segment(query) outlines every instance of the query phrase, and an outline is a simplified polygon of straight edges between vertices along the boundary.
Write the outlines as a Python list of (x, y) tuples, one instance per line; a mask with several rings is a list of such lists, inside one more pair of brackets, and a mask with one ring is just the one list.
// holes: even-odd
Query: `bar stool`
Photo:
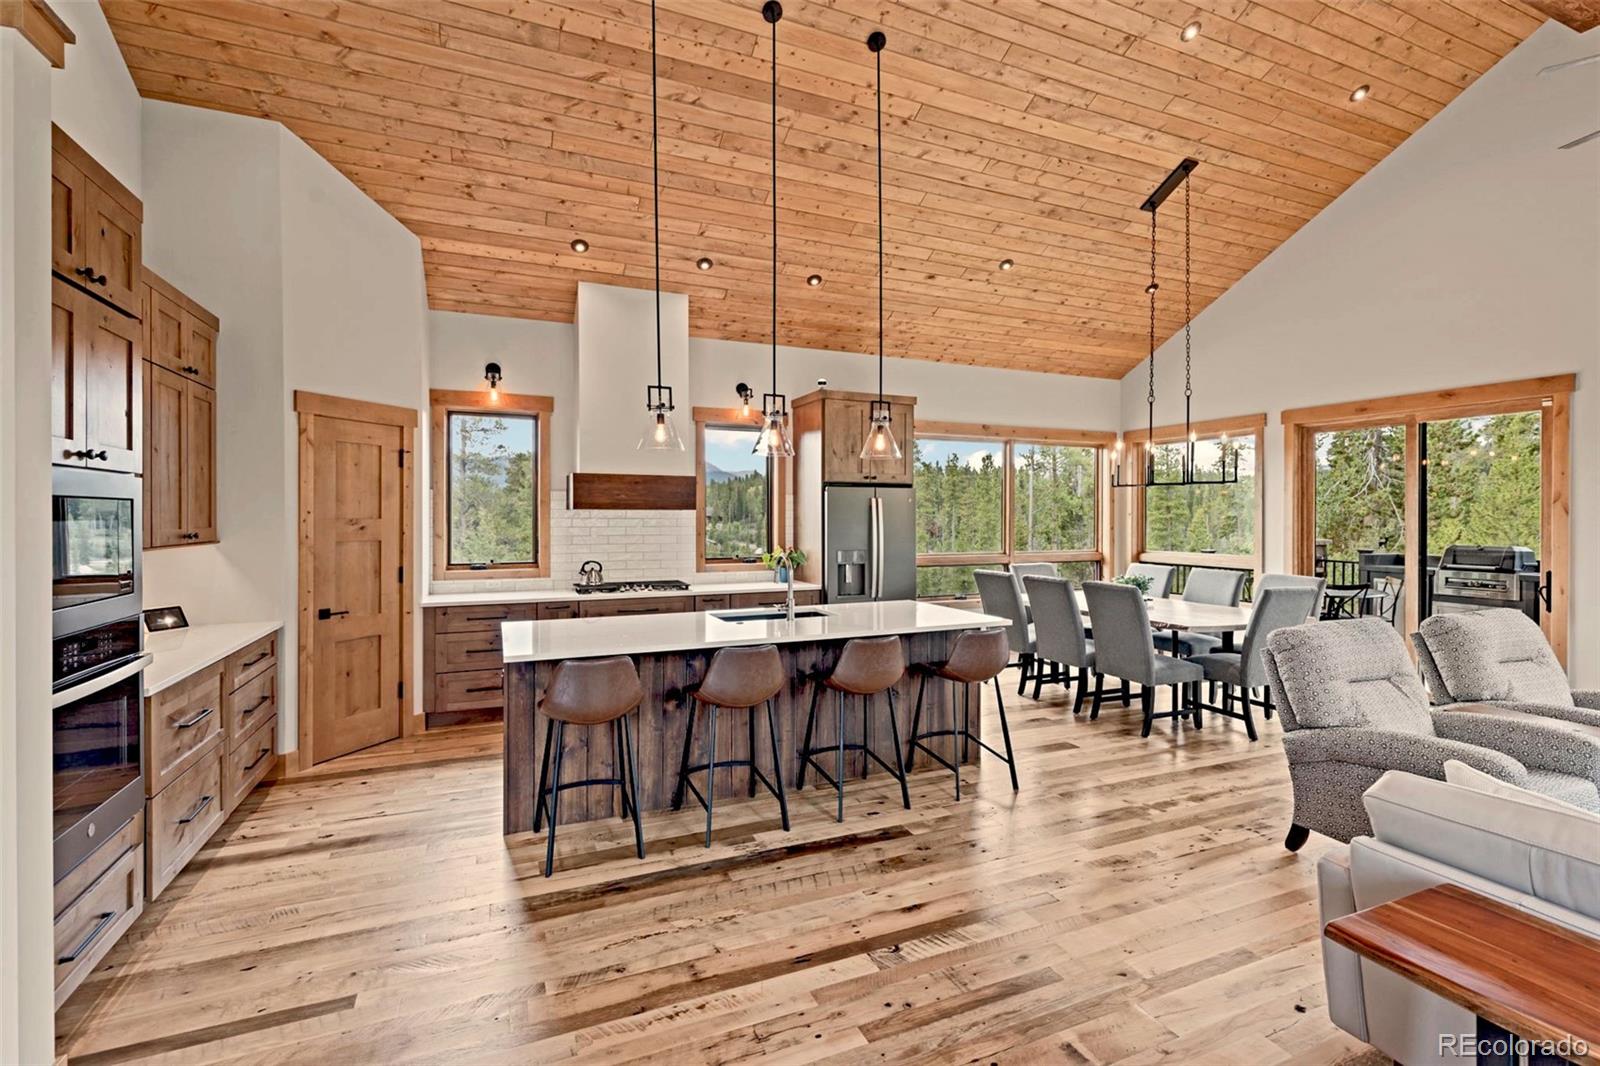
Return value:
[[(570, 789), (615, 784), (620, 792), (623, 817), (633, 819), (638, 858), (645, 856), (639, 810), (631, 725), (626, 716), (643, 702), (644, 690), (633, 662), (626, 655), (600, 659), (565, 660), (554, 666), (536, 712), (545, 715), (547, 722), (536, 809), (534, 831), (539, 831), (548, 806), (549, 828), (544, 876), (552, 875), (560, 791)], [(617, 777), (561, 783), (565, 728), (569, 725), (589, 727), (610, 724), (618, 773)]]
[[(702, 682), (686, 691), (692, 697), (672, 809), (680, 810), (688, 789), (706, 810), (706, 847), (710, 848), (712, 835), (715, 769), (749, 766), (748, 796), (755, 797), (757, 780), (778, 799), (783, 829), (790, 830), (786, 798), (782, 783), (774, 699), (787, 681), (778, 650), (773, 644), (764, 646), (723, 648), (714, 653)], [(716, 759), (718, 710), (741, 710), (752, 713), (755, 706), (765, 703), (774, 780), (768, 779), (756, 765), (756, 715), (746, 714), (749, 759), (721, 761)], [(705, 763), (691, 766), (689, 762), (699, 704), (705, 704), (710, 711)], [(689, 775), (703, 771), (707, 774), (704, 794), (697, 788)]]
[[(1008, 664), (1009, 648), (1006, 631), (1002, 629), (963, 632), (955, 640), (948, 660), (942, 663), (922, 664), (915, 668), (920, 677), (906, 766), (913, 769), (916, 752), (919, 748), (955, 774), (955, 797), (960, 800), (961, 786), (959, 762), (951, 762), (924, 744), (924, 740), (941, 736), (951, 736), (954, 755), (954, 737), (961, 740), (960, 760), (964, 762), (973, 742), (1008, 764), (1014, 793), (1020, 789), (1005, 709), (998, 677)], [(962, 698), (961, 728), (955, 728), (955, 708), (952, 702), (952, 729), (919, 732), (925, 687), (930, 678), (950, 681), (959, 685)], [(1003, 755), (971, 732), (971, 686), (993, 680), (1005, 748)]]
[[(796, 788), (804, 788), (807, 766), (814, 766), (820, 776), (834, 786), (837, 792), (837, 821), (844, 821), (844, 763), (846, 751), (861, 751), (864, 755), (863, 778), (870, 770), (870, 762), (874, 760), (900, 782), (904, 807), (910, 809), (909, 789), (900, 751), (901, 742), (895, 711), (893, 687), (905, 674), (906, 666), (901, 640), (897, 635), (878, 638), (854, 638), (845, 644), (831, 673), (816, 679), (801, 751), (801, 760)], [(871, 746), (870, 699), (881, 692), (887, 693), (895, 766), (890, 766)], [(837, 742), (829, 747), (811, 748), (818, 702), (824, 686), (837, 694)], [(847, 694), (859, 697), (862, 709), (863, 743), (855, 744), (845, 742), (845, 711)], [(831, 751), (836, 752), (835, 773), (831, 776), (814, 757)]]

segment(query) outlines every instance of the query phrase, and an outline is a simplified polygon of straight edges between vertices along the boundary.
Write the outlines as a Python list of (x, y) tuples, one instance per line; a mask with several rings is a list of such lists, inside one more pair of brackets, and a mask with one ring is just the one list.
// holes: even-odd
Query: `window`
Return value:
[(918, 597), (953, 598), (977, 595), (973, 570), (1004, 567), (1020, 559), (1055, 561), (1062, 576), (1078, 581), (1095, 576), (1101, 563), (1100, 455), (1111, 435), (1049, 430), (1011, 430), (942, 423), (917, 427), (913, 473), (917, 506)]
[(548, 572), (549, 486), (549, 419), (553, 405), (549, 398), (503, 394), (491, 406), (487, 393), (434, 391), (431, 395), (433, 409), (432, 456), (434, 511), (434, 577), (442, 579), (481, 576), (546, 576)]
[(771, 550), (771, 461), (752, 453), (760, 432), (757, 426), (703, 426), (703, 460), (700, 473), (703, 496), (703, 559), (707, 562), (757, 562), (762, 553)]
[[(1258, 502), (1255, 434), (1237, 437), (1200, 439), (1195, 446), (1195, 465), (1200, 476), (1216, 476), (1224, 448), (1238, 457), (1238, 482), (1230, 484), (1151, 487), (1144, 491), (1144, 551), (1149, 552), (1203, 553), (1237, 557), (1255, 555)], [(1155, 456), (1158, 479), (1180, 477), (1186, 448), (1182, 441), (1156, 444)]]

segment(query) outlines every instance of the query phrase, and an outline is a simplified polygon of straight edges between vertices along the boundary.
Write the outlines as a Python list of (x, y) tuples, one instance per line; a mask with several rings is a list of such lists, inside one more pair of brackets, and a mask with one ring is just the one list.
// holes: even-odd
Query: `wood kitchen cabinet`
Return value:
[(901, 459), (892, 461), (867, 461), (859, 458), (870, 428), (871, 402), (876, 399), (876, 394), (818, 390), (794, 401), (795, 435), (797, 440), (807, 431), (817, 434), (814, 443), (823, 483), (864, 484), (911, 484), (914, 459), (913, 428), (914, 398), (903, 396), (885, 396), (890, 403), (891, 427), (902, 453)]
[(57, 127), (53, 127), (51, 235), (53, 272), (133, 319), (140, 315), (141, 283), (142, 204), (131, 192)]
[(126, 317), (58, 277), (52, 279), (51, 355), (52, 363), (51, 406), (52, 463), (139, 473), (142, 468), (142, 332), (139, 320)]
[(143, 300), (146, 362), (144, 370), (145, 492), (145, 547), (156, 548), (216, 542), (218, 538), (216, 495), (216, 343), (220, 327), (216, 317), (151, 271), (145, 271)]

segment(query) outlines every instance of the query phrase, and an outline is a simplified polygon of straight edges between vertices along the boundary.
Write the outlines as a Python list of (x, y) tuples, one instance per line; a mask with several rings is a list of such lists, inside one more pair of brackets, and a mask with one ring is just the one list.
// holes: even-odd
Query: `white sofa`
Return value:
[[(1496, 794), (1391, 770), (1367, 791), (1364, 800), (1373, 831), (1322, 857), (1317, 868), (1322, 923), (1442, 883), (1452, 883), (1600, 939), (1600, 817), (1574, 809), (1561, 809), (1540, 799)], [(1324, 938), (1322, 943), (1329, 1015), (1338, 1026), (1408, 1066), (1436, 1063), (1460, 1066), (1464, 1059), (1440, 1051), (1440, 1034), (1472, 1034), (1476, 1025), (1474, 1015)]]

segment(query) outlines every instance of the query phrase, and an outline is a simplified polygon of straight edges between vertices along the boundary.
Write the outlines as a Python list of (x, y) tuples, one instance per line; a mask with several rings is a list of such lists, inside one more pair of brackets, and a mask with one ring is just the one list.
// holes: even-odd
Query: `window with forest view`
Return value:
[(537, 525), (538, 415), (505, 413), (449, 412), (446, 417), (445, 435), (448, 514), (447, 563), (453, 567), (530, 566), (538, 561)]
[(1403, 552), (1405, 533), (1405, 463), (1406, 429), (1402, 424), (1316, 433), (1315, 529), (1320, 553), (1333, 560), (1357, 560), (1359, 552)]
[(1096, 449), (1091, 447), (1022, 443), (1018, 441), (1012, 448), (1014, 526), (1013, 549), (1015, 553), (1028, 553), (1094, 549), (1096, 540)]
[(917, 519), (917, 554), (999, 553), (1003, 551), (1003, 480), (1004, 442), (926, 439), (916, 439), (914, 477)]
[(1426, 426), (1427, 486), (1427, 554), (1436, 556), (1452, 544), (1528, 546), (1542, 559), (1541, 530), (1542, 483), (1542, 428), (1540, 412), (1531, 411), (1428, 422)]
[(753, 561), (771, 549), (770, 527), (771, 507), (771, 468), (769, 459), (752, 453), (760, 431), (755, 427), (704, 426), (700, 429), (703, 435), (703, 482), (705, 505), (705, 529), (704, 556), (707, 561)]
[[(1145, 533), (1143, 550), (1230, 555), (1252, 555), (1255, 551), (1257, 500), (1256, 471), (1256, 437), (1253, 433), (1236, 438), (1199, 440), (1195, 446), (1195, 462), (1199, 477), (1216, 477), (1224, 447), (1228, 450), (1230, 470), (1234, 453), (1238, 455), (1238, 482), (1229, 484), (1150, 487), (1144, 490)], [(1179, 478), (1186, 449), (1184, 442), (1155, 445), (1155, 462), (1158, 479)]]

